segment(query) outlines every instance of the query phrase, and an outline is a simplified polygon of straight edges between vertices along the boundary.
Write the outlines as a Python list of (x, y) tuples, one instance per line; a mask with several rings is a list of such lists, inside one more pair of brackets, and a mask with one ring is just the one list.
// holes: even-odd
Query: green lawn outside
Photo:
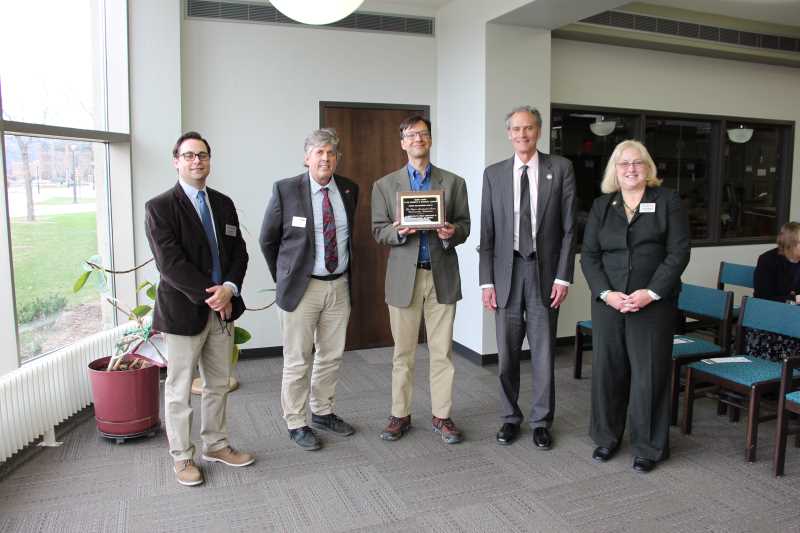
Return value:
[(69, 307), (81, 303), (90, 301), (97, 298), (97, 292), (91, 285), (76, 293), (71, 292), (74, 282), (82, 272), (81, 263), (97, 253), (96, 212), (39, 216), (35, 222), (28, 222), (23, 218), (13, 218), (11, 225), (12, 250), (17, 309), (38, 297), (42, 298), (51, 294), (60, 294), (67, 298)]
[[(75, 203), (71, 197), (60, 196), (58, 197), (52, 197), (46, 200), (38, 201), (37, 200), (36, 205), (74, 205)], [(93, 203), (97, 200), (93, 197), (79, 197), (77, 203), (78, 204), (86, 204)]]

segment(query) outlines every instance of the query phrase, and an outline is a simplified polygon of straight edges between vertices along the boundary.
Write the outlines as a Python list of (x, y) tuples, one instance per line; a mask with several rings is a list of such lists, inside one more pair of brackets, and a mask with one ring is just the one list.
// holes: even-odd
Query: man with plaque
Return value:
[(512, 157), (487, 167), (484, 173), (482, 194), (479, 277), (484, 308), (495, 311), (503, 424), (496, 436), (498, 444), (509, 445), (518, 437), (523, 416), (518, 404), (520, 381), (520, 354), (523, 340), (527, 333), (531, 356), (533, 395), (529, 420), (536, 449), (550, 450), (553, 442), (549, 429), (553, 419), (555, 398), (553, 361), (558, 308), (566, 298), (574, 269), (575, 179), (571, 162), (563, 157), (537, 152), (542, 123), (539, 111), (528, 106), (514, 108), (506, 117), (506, 132), (515, 153)]
[(388, 425), (380, 436), (385, 440), (393, 441), (402, 437), (411, 427), (411, 410), (415, 360), (421, 319), (424, 315), (430, 361), (430, 382), (433, 430), (440, 434), (445, 443), (454, 444), (464, 439), (451, 419), (454, 367), (452, 361), (452, 336), (456, 302), (462, 298), (456, 247), (467, 239), (470, 231), (470, 218), (465, 180), (430, 163), (431, 123), (427, 118), (417, 115), (405, 119), (400, 125), (401, 147), (408, 155), (408, 165), (376, 181), (372, 191), (372, 231), (377, 242), (390, 247), (385, 284), (385, 299), (388, 305), (391, 329), (395, 344), (393, 358), (391, 411)]

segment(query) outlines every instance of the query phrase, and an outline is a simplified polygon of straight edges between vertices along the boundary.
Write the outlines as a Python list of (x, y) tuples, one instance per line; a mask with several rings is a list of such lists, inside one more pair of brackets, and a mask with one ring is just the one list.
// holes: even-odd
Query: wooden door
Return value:
[(351, 264), (352, 284), (352, 309), (347, 333), (346, 350), (380, 347), (393, 345), (384, 293), (384, 282), (389, 248), (377, 244), (371, 233), (371, 196), (372, 184), (383, 176), (404, 166), (407, 162), (407, 156), (400, 146), (399, 124), (408, 116), (416, 114), (428, 116), (428, 106), (409, 106), (370, 104), (334, 103), (322, 102), (320, 106), (320, 126), (335, 128), (340, 138), (342, 155), (338, 163), (336, 173), (349, 178), (359, 184), (359, 195), (353, 237), (353, 260)]

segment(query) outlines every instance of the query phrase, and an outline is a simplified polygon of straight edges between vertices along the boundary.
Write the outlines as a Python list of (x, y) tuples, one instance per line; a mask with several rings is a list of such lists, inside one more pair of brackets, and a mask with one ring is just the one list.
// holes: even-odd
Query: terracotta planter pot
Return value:
[[(153, 364), (143, 369), (116, 371), (106, 371), (110, 357), (106, 357), (90, 362), (89, 367), (89, 374), (92, 390), (97, 428), (105, 437), (121, 439), (152, 434), (160, 428), (159, 375), (159, 367)], [(126, 360), (141, 359), (135, 355), (126, 356)]]

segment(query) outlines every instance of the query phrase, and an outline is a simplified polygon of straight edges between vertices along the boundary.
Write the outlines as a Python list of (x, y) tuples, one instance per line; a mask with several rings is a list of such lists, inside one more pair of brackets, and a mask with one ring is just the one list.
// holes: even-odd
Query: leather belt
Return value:
[(429, 262), (419, 262), (418, 261), (417, 266), (418, 269), (431, 270), (431, 263)]
[(319, 275), (311, 275), (311, 278), (316, 279), (322, 281), (331, 281), (335, 280), (339, 278), (347, 272), (343, 272), (341, 273), (333, 274), (321, 276)]

